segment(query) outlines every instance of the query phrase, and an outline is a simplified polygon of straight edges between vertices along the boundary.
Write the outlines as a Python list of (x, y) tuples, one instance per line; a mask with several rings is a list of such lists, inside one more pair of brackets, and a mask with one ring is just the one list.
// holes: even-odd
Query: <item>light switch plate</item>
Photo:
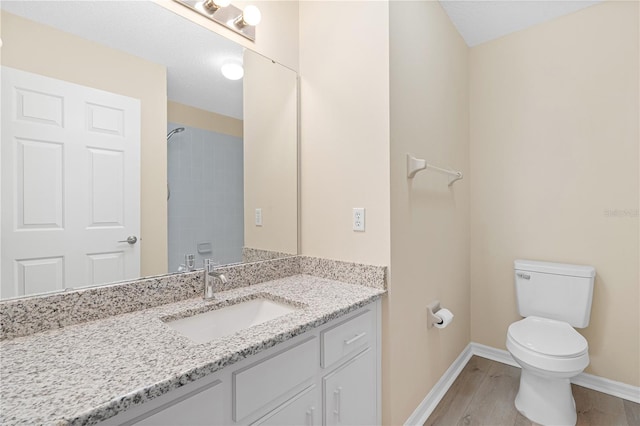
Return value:
[(256, 208), (255, 211), (255, 226), (262, 226), (262, 212), (261, 208)]

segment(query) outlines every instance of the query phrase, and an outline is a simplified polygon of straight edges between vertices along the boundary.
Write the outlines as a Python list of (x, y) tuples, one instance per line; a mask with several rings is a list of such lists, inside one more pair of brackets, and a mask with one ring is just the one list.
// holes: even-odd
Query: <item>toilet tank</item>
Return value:
[(522, 317), (537, 316), (566, 322), (574, 327), (581, 328), (587, 327), (589, 323), (595, 274), (595, 267), (525, 260), (516, 260), (514, 264), (515, 276), (515, 283), (518, 311)]

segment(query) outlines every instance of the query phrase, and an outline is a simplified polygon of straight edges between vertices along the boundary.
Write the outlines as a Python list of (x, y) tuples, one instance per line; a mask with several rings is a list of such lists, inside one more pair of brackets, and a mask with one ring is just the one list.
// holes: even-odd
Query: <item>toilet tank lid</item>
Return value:
[(557, 263), (537, 261), (527, 260), (514, 260), (514, 270), (535, 272), (580, 277), (586, 277), (593, 278), (595, 275), (595, 268), (591, 266), (577, 265)]

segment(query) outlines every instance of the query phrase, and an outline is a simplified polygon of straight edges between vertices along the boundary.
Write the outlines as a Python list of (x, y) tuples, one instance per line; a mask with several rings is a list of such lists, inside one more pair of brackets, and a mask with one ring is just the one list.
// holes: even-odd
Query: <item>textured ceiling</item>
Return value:
[(538, 0), (534, 1), (518, 0), (504, 0), (500, 1), (488, 0), (474, 0), (470, 1), (458, 0), (440, 0), (440, 3), (463, 38), (468, 46), (474, 46), (526, 28), (540, 23), (552, 20), (561, 16), (569, 14), (589, 6), (599, 3), (603, 0), (591, 1), (574, 0), (570, 1), (558, 0), (554, 1)]
[(139, 1), (10, 1), (3, 0), (0, 5), (9, 12), (42, 23), (145, 59), (167, 66), (168, 99), (228, 116), (242, 118), (242, 80), (229, 81), (220, 74), (220, 67), (224, 61), (231, 59), (241, 62), (243, 51), (241, 46), (195, 24), (152, 2)]

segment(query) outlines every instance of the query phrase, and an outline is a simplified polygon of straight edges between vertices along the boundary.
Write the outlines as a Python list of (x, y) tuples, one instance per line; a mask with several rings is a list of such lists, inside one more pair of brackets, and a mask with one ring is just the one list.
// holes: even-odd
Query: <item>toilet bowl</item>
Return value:
[(534, 316), (510, 324), (507, 335), (507, 348), (517, 363), (522, 367), (519, 392), (515, 400), (515, 405), (519, 412), (532, 421), (544, 425), (575, 425), (577, 418), (575, 404), (571, 390), (570, 379), (583, 371), (589, 363), (587, 340), (566, 322)]
[(566, 264), (528, 260), (514, 260), (514, 281), (518, 313), (525, 318), (509, 325), (506, 342), (507, 348), (517, 363), (522, 367), (519, 391), (515, 399), (515, 405), (519, 412), (532, 421), (544, 425), (575, 425), (577, 416), (570, 383), (571, 378), (581, 373), (589, 363), (587, 340), (573, 328), (586, 328), (589, 324), (595, 278), (595, 268), (591, 266)]

